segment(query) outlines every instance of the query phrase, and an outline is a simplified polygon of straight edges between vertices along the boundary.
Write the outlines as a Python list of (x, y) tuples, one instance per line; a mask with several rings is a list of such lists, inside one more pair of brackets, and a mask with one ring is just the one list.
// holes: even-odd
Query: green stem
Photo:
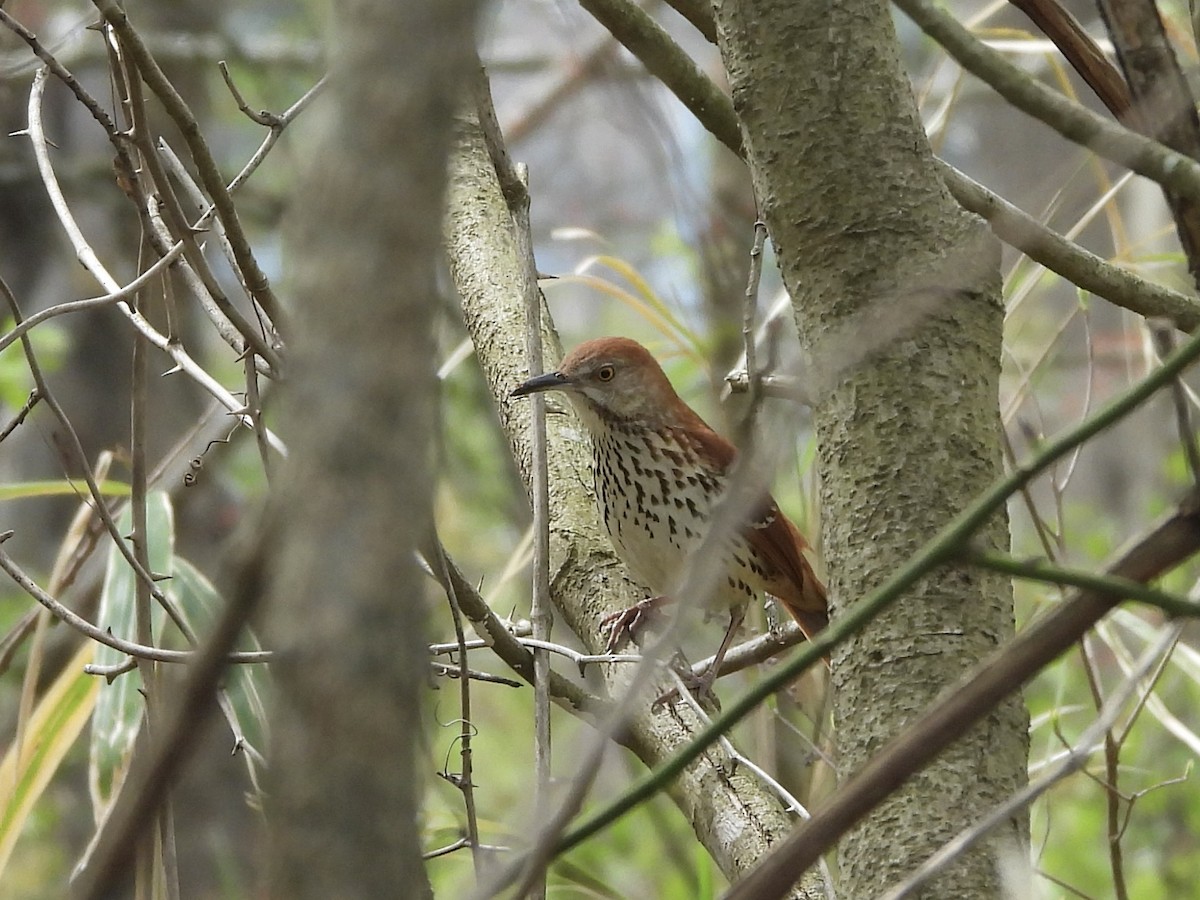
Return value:
[(971, 564), (1011, 576), (1046, 583), (1072, 586), (1104, 595), (1130, 599), (1160, 608), (1173, 617), (1200, 617), (1200, 605), (1185, 598), (1153, 588), (1131, 579), (1093, 573), (1061, 566), (1042, 560), (1022, 560), (1004, 553), (968, 549), (963, 554), (963, 558)]

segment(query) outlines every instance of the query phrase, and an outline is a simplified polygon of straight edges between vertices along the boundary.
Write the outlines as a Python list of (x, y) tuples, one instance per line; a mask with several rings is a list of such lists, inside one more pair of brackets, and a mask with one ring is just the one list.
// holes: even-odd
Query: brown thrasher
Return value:
[[(610, 629), (610, 652), (650, 607), (669, 599), (661, 595), (677, 587), (690, 552), (700, 543), (715, 505), (724, 493), (737, 452), (734, 446), (715, 432), (678, 396), (660, 366), (645, 348), (629, 338), (609, 337), (584, 342), (566, 356), (557, 371), (531, 378), (512, 391), (512, 397), (553, 390), (564, 392), (592, 438), (594, 483), (601, 519), (616, 552), (637, 580), (659, 595), (605, 620)], [(723, 578), (711, 595), (711, 608), (730, 610), (730, 625), (704, 681), (710, 686), (751, 600), (761, 592), (779, 599), (809, 639), (828, 623), (826, 592), (804, 555), (808, 542), (770, 496), (766, 495), (730, 543)]]

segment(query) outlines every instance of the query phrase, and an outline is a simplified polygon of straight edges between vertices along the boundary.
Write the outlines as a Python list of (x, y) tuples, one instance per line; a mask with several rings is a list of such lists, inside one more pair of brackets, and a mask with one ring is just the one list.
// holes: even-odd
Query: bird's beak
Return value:
[(546, 391), (568, 389), (571, 385), (571, 379), (559, 372), (552, 372), (533, 377), (523, 383), (511, 392), (510, 397), (520, 397)]

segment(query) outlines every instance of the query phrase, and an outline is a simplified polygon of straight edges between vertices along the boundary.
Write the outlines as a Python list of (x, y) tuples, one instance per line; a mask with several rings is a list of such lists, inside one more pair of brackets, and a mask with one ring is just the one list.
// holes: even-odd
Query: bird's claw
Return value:
[(657, 596), (647, 598), (631, 606), (604, 617), (600, 624), (601, 633), (607, 632), (608, 638), (605, 647), (605, 653), (613, 654), (626, 638), (632, 641), (637, 630), (644, 626), (658, 606), (662, 604), (665, 598)]
[[(674, 670), (679, 678), (683, 688), (693, 695), (702, 706), (720, 711), (721, 706), (713, 688), (717, 672), (711, 667), (698, 674), (684, 661), (677, 661), (673, 665)], [(672, 687), (657, 697), (652, 706), (656, 708), (676, 702), (679, 698), (679, 687)]]

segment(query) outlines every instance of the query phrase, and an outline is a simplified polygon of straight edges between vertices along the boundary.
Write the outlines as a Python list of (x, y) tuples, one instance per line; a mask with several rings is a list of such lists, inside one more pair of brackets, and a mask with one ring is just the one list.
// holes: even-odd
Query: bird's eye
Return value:
[(600, 382), (608, 382), (612, 380), (615, 374), (615, 368), (611, 365), (604, 365), (597, 370), (597, 377)]

